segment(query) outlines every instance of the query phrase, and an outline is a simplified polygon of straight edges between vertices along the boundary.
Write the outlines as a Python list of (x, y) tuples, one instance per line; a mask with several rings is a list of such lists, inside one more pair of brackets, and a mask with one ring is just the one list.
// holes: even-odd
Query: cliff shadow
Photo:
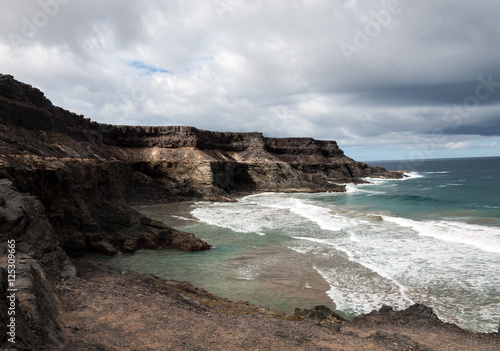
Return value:
[(213, 180), (213, 185), (229, 193), (233, 191), (248, 191), (255, 190), (258, 186), (250, 174), (248, 165), (234, 162), (215, 162), (212, 164)]

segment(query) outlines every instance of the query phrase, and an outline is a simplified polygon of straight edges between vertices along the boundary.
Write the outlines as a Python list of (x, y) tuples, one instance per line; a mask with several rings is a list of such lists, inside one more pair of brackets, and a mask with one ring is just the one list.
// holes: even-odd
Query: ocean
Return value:
[(163, 278), (188, 281), (213, 293), (236, 301), (243, 300), (291, 313), (296, 307), (310, 308), (321, 303), (350, 318), (388, 304), (399, 310), (416, 303), (422, 303), (433, 308), (440, 319), (454, 323), (465, 329), (481, 332), (492, 332), (498, 329), (500, 316), (500, 157), (481, 158), (425, 160), (408, 165), (399, 161), (368, 162), (392, 170), (409, 169), (409, 177), (400, 180), (368, 179), (369, 184), (348, 184), (346, 193), (291, 194), (279, 193), (264, 193), (241, 197), (237, 203), (200, 202), (139, 207), (141, 212), (184, 231), (191, 232), (213, 245), (213, 250), (202, 252), (185, 252), (178, 250), (151, 251), (142, 250), (132, 255), (120, 255), (110, 258), (100, 258), (120, 267), (144, 273), (153, 273)]

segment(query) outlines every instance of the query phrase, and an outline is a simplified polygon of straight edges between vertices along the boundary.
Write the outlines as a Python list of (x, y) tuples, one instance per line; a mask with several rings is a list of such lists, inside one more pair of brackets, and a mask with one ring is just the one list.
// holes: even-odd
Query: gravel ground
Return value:
[(376, 313), (348, 321), (342, 321), (334, 319), (306, 318), (300, 315), (288, 316), (274, 310), (243, 302), (233, 302), (210, 294), (187, 283), (166, 281), (153, 276), (125, 272), (113, 267), (81, 259), (74, 261), (78, 271), (77, 277), (58, 282), (55, 287), (61, 310), (60, 321), (69, 340), (65, 351), (112, 350), (318, 350), (500, 350), (500, 338), (498, 334), (477, 334), (464, 331), (453, 325), (440, 322), (422, 312), (404, 316), (394, 313)]

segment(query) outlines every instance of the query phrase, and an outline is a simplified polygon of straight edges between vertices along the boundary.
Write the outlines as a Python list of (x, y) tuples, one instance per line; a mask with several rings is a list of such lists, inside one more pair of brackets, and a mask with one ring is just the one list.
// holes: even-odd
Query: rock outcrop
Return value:
[(372, 167), (348, 158), (334, 141), (322, 141), (309, 138), (268, 138), (259, 133), (226, 133), (205, 131), (190, 127), (137, 127), (100, 125), (103, 136), (103, 143), (120, 151), (133, 165), (136, 179), (135, 188), (142, 195), (132, 197), (137, 201), (145, 200), (158, 201), (164, 196), (210, 197), (221, 196), (240, 191), (318, 192), (325, 191), (344, 191), (344, 186), (336, 184), (357, 181), (362, 177), (383, 177), (400, 178), (400, 174), (389, 172), (379, 167)]
[(65, 251), (73, 256), (88, 251), (99, 251), (110, 254), (120, 251), (129, 252), (141, 247), (176, 247), (195, 250), (209, 248), (196, 239), (178, 240), (182, 235), (159, 223), (150, 222), (130, 208), (129, 204), (147, 203), (197, 198), (226, 200), (231, 193), (261, 191), (302, 192), (343, 191), (345, 182), (358, 181), (360, 177), (401, 177), (401, 175), (355, 161), (347, 157), (334, 141), (320, 141), (309, 138), (266, 138), (260, 133), (225, 133), (205, 131), (190, 127), (139, 127), (103, 125), (54, 106), (39, 90), (15, 80), (12, 76), (0, 75), (0, 178), (10, 179), (19, 191), (30, 193), (40, 199)]
[(308, 319), (315, 321), (318, 324), (334, 324), (338, 325), (338, 331), (340, 331), (340, 324), (347, 320), (341, 316), (327, 307), (323, 305), (319, 305), (314, 307), (313, 309), (303, 309), (296, 308), (292, 318), (295, 318), (299, 320)]
[[(55, 106), (37, 89), (17, 81), (11, 75), (0, 75), (0, 252), (13, 239), (16, 244), (16, 283), (22, 291), (17, 297), (17, 346), (21, 349), (36, 349), (37, 344), (55, 348), (65, 343), (65, 337), (57, 321), (58, 309), (50, 281), (70, 278), (76, 273), (68, 257), (95, 251), (110, 255), (133, 252), (140, 248), (177, 248), (187, 250), (205, 250), (211, 247), (191, 234), (178, 231), (164, 224), (145, 217), (131, 208), (131, 204), (199, 198), (225, 201), (233, 192), (274, 191), (344, 191), (344, 182), (359, 181), (359, 177), (401, 177), (401, 175), (354, 161), (346, 156), (334, 141), (320, 141), (309, 138), (266, 138), (260, 133), (223, 133), (200, 130), (192, 127), (138, 127), (103, 125)], [(0, 272), (0, 285), (2, 297), (6, 296), (9, 284), (3, 260)], [(5, 328), (7, 303), (0, 305), (0, 328)]]
[(461, 330), (459, 327), (453, 324), (448, 324), (441, 321), (430, 307), (417, 303), (401, 311), (396, 311), (390, 306), (384, 305), (379, 310), (375, 310), (367, 314), (361, 315), (357, 317), (353, 320), (353, 323), (363, 324), (367, 319), (371, 324), (373, 321), (382, 322), (396, 321), (399, 323), (406, 325), (413, 325), (417, 326), (421, 324), (428, 324), (445, 325), (450, 328)]
[[(0, 261), (0, 293), (2, 297), (0, 307), (0, 326), (2, 337), (7, 335), (9, 339), (14, 337), (15, 343), (8, 343), (18, 349), (33, 350), (38, 349), (40, 345), (45, 345), (55, 348), (65, 344), (66, 338), (57, 319), (59, 312), (58, 304), (52, 288), (51, 281), (70, 278), (75, 275), (75, 269), (69, 258), (59, 245), (55, 232), (46, 215), (42, 203), (34, 196), (18, 193), (9, 180), (0, 180), (0, 249), (2, 253)], [(3, 331), (10, 323), (12, 317), (15, 325), (13, 335), (11, 329)]]

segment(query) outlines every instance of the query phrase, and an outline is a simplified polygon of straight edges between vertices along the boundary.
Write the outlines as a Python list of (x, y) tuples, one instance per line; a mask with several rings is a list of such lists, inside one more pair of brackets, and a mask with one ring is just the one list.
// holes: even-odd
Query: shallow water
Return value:
[[(108, 260), (123, 268), (152, 273), (164, 278), (189, 281), (214, 293), (235, 300), (245, 300), (292, 313), (295, 307), (308, 308), (320, 304), (326, 304), (349, 317), (368, 312), (385, 304), (401, 309), (418, 302), (432, 307), (441, 319), (475, 331), (496, 331), (500, 320), (500, 212), (500, 158), (485, 159), (435, 160), (425, 162), (413, 171), (412, 177), (402, 180), (376, 180), (366, 185), (349, 185), (347, 193), (297, 194), (267, 193), (243, 197), (236, 203), (216, 203), (202, 202), (191, 204), (162, 205), (139, 208), (142, 212), (182, 230), (194, 233), (215, 246), (211, 251), (195, 253), (176, 251), (142, 251), (132, 255), (119, 255)], [(398, 163), (380, 165), (391, 168), (400, 168)]]

